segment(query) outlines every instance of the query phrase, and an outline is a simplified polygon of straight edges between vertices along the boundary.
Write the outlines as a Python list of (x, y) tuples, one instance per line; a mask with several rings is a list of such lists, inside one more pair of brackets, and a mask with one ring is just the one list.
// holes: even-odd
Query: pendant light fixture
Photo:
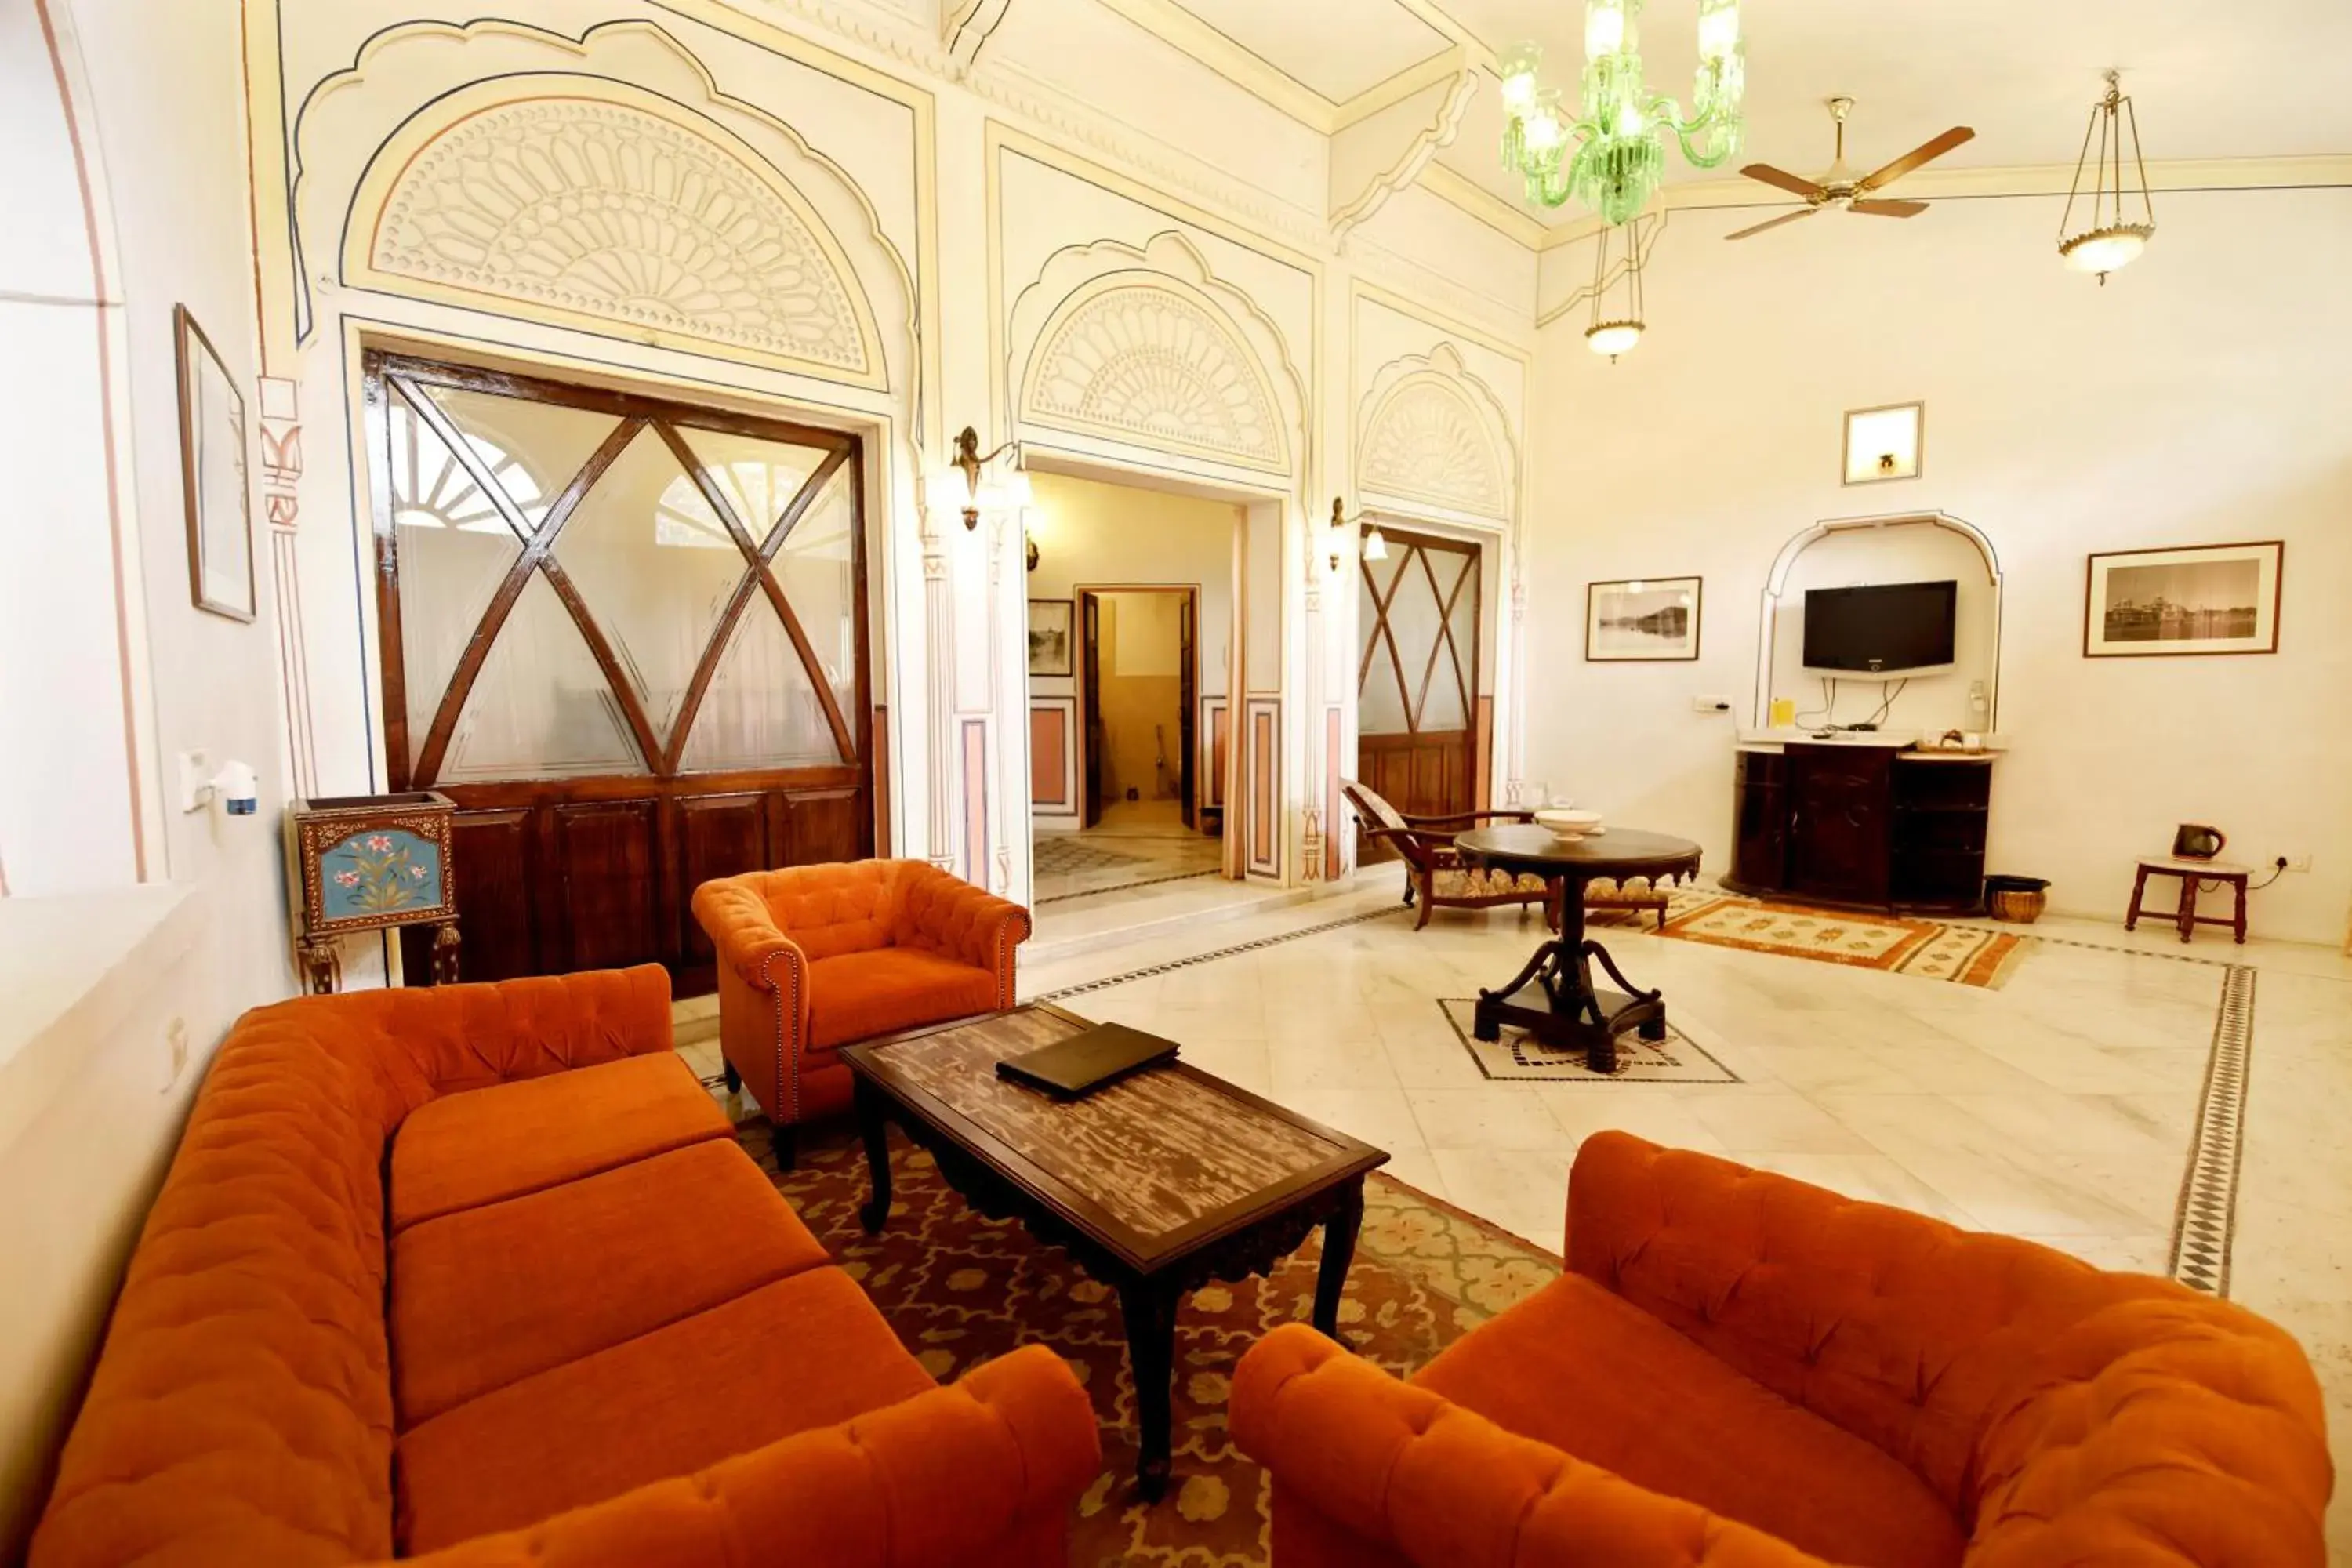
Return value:
[[(2095, 274), (2103, 286), (2109, 273), (2129, 264), (2142, 253), (2156, 230), (2132, 100), (2120, 92), (2118, 72), (2105, 72), (2106, 92), (2092, 110), (2061, 230), (2059, 254), (2073, 270)], [(2087, 226), (2074, 228), (2077, 199), (2088, 196)]]
[[(1592, 318), (1585, 336), (1589, 348), (1612, 362), (1637, 346), (1645, 329), (1641, 249), (1636, 225), (1629, 224), (1603, 228), (1596, 237), (1596, 263), (1592, 287)], [(1613, 240), (1624, 247), (1621, 277), (1612, 279), (1610, 266)]]
[(1506, 166), (1521, 176), (1528, 201), (1552, 208), (1575, 199), (1612, 225), (1622, 225), (1650, 202), (1664, 175), (1667, 135), (1674, 136), (1685, 160), (1697, 168), (1715, 168), (1742, 146), (1745, 54), (1738, 0), (1697, 0), (1697, 58), (1691, 119), (1684, 120), (1675, 99), (1646, 85), (1640, 49), (1639, 18), (1645, 0), (1586, 0), (1580, 106), (1572, 114), (1563, 107), (1560, 89), (1540, 85), (1541, 50), (1530, 42), (1508, 50), (1498, 64), (1506, 126), (1501, 153)]

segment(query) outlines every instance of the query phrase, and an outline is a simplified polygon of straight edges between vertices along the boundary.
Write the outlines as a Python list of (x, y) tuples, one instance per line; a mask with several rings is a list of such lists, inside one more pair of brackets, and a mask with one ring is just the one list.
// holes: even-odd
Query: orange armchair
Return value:
[(2300, 1348), (2253, 1314), (2154, 1278), (2103, 1272), (2045, 1247), (1985, 1235), (1612, 1131), (1586, 1141), (1571, 1176), (1564, 1277), (1456, 1343), (1408, 1384), (1396, 1381), (1299, 1324), (1276, 1330), (1240, 1363), (1230, 1410), (1235, 1441), (1273, 1472), (1276, 1568), (1511, 1568), (1599, 1563), (1617, 1568), (2049, 1568), (2095, 1562), (2204, 1568), (2320, 1568), (2331, 1477), (2320, 1391)]
[(1029, 912), (926, 862), (871, 860), (757, 872), (704, 883), (692, 897), (693, 913), (717, 949), (722, 1047), (730, 1089), (747, 1087), (769, 1118), (778, 1166), (792, 1169), (797, 1124), (846, 1109), (851, 1100), (850, 1074), (835, 1055), (840, 1047), (912, 1027), (1011, 1007), (1015, 989), (1014, 948), (1031, 933)]

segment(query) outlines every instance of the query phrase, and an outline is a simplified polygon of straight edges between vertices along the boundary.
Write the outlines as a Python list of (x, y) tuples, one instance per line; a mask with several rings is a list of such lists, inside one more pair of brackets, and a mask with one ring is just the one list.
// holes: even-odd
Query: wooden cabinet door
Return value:
[[(452, 857), (464, 979), (496, 979), (655, 962), (667, 966), (681, 994), (711, 988), (713, 957), (690, 917), (691, 894), (701, 881), (747, 869), (871, 854), (875, 807), (860, 447), (855, 437), (732, 413), (370, 352), (365, 365), (390, 787), (441, 790), (459, 804)], [(428, 972), (410, 942), (408, 973)]]
[(1883, 904), (1890, 892), (1890, 753), (1881, 748), (1790, 747), (1794, 802), (1790, 853), (1793, 886), (1798, 892), (1844, 901)]

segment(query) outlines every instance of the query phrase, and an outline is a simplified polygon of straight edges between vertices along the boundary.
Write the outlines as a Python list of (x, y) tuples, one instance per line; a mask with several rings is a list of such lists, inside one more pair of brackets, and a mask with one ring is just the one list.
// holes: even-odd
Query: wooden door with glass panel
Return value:
[[(1385, 559), (1360, 561), (1360, 745), (1356, 776), (1408, 816), (1440, 816), (1475, 809), (1480, 566), (1477, 545), (1388, 531)], [(1381, 845), (1361, 845), (1374, 860), (1392, 855)]]
[[(441, 790), (457, 802), (453, 858), (467, 981), (661, 962), (682, 995), (712, 988), (714, 954), (688, 909), (697, 884), (756, 868), (857, 858), (874, 852), (875, 827), (860, 452), (853, 437), (730, 413), (370, 352), (365, 367), (390, 787)], [(422, 950), (405, 955), (409, 974), (425, 973)]]

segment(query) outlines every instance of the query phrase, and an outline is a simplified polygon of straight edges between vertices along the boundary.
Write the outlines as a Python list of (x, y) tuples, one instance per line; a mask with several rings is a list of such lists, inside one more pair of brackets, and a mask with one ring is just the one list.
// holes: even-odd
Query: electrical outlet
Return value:
[(2310, 853), (2305, 852), (2298, 854), (2290, 854), (2284, 857), (2284, 869), (2291, 872), (2308, 873), (2312, 870), (2312, 857)]
[(1724, 713), (1731, 711), (1731, 701), (1727, 697), (1717, 695), (1695, 695), (1692, 700), (1693, 711), (1704, 714)]
[(189, 1052), (187, 1026), (184, 1018), (175, 1016), (168, 1024), (165, 1034), (169, 1060), (169, 1070), (162, 1090), (166, 1093), (178, 1083), (185, 1071)]

